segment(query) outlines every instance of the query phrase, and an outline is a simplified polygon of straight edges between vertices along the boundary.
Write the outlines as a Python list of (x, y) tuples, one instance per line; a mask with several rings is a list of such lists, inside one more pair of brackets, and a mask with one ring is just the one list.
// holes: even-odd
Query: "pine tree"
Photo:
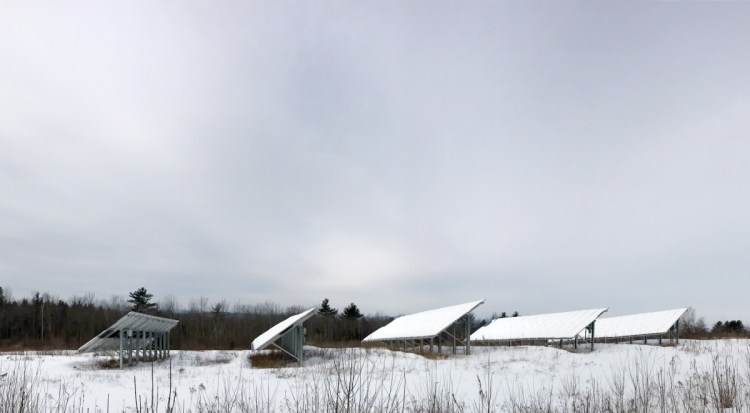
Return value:
[(130, 299), (126, 301), (132, 304), (131, 311), (142, 312), (147, 312), (151, 310), (156, 310), (157, 304), (149, 302), (154, 295), (148, 293), (144, 287), (142, 287), (137, 290), (133, 292), (129, 293)]
[(328, 317), (334, 317), (338, 314), (338, 310), (330, 307), (329, 302), (329, 301), (326, 297), (322, 302), (320, 307), (317, 312), (321, 315)]
[(512, 317), (517, 317), (519, 316), (519, 312), (518, 311), (514, 311), (512, 315)]
[(358, 319), (362, 317), (364, 317), (363, 316), (358, 308), (354, 303), (350, 303), (350, 305), (345, 308), (343, 314), (343, 316), (349, 319)]

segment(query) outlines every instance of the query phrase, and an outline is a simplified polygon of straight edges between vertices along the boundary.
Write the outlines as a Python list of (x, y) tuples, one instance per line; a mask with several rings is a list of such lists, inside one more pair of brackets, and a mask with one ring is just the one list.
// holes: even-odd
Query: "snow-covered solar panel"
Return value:
[(302, 324), (305, 321), (314, 315), (316, 308), (311, 308), (299, 314), (291, 316), (275, 325), (255, 339), (251, 344), (251, 350), (261, 350), (278, 340), (281, 336), (291, 328), (296, 325)]
[(596, 324), (596, 338), (607, 338), (626, 337), (650, 335), (663, 334), (667, 333), (673, 325), (677, 322), (687, 309), (684, 308), (670, 310), (604, 318), (599, 319)]
[(366, 337), (363, 341), (382, 341), (406, 339), (422, 339), (435, 337), (465, 315), (471, 312), (480, 305), (484, 303), (484, 300), (479, 300), (457, 305), (416, 313), (399, 317), (395, 319), (390, 323), (382, 327)]
[[(563, 339), (575, 337), (608, 309), (606, 308), (593, 309), (558, 313), (524, 316), (500, 318), (494, 320), (489, 324), (479, 329), (471, 336), (471, 340), (482, 341), (522, 340), (535, 339)], [(596, 327), (596, 336), (598, 336), (598, 321)]]
[[(110, 327), (79, 348), (78, 353), (112, 350), (118, 350), (120, 346), (120, 331), (130, 331), (154, 333), (165, 333), (170, 331), (180, 322), (176, 320), (134, 312), (129, 312)], [(148, 345), (149, 340), (145, 340), (144, 345)]]

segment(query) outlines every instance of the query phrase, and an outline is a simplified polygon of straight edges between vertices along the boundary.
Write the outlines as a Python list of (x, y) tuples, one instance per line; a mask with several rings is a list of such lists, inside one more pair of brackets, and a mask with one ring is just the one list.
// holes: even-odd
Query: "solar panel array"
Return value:
[(612, 338), (664, 334), (668, 332), (673, 325), (677, 322), (687, 309), (685, 308), (676, 309), (606, 318), (599, 319), (596, 324), (596, 338)]
[(262, 350), (277, 340), (291, 328), (296, 325), (300, 325), (315, 314), (316, 308), (311, 308), (299, 314), (291, 316), (275, 325), (255, 339), (251, 344), (251, 350)]
[[(110, 327), (79, 348), (78, 353), (114, 350), (119, 350), (121, 345), (120, 336), (120, 331), (128, 331), (152, 333), (167, 333), (173, 329), (180, 321), (134, 312), (130, 312), (116, 322)], [(144, 337), (142, 345), (146, 347), (151, 343), (152, 338)]]
[(607, 308), (594, 309), (557, 313), (501, 318), (494, 320), (489, 324), (480, 328), (471, 336), (471, 340), (482, 341), (527, 340), (538, 339), (562, 339), (573, 338), (598, 318), (602, 313), (606, 312)]
[(479, 300), (466, 303), (412, 314), (399, 317), (395, 319), (390, 323), (382, 327), (366, 337), (363, 341), (381, 341), (411, 339), (426, 339), (435, 337), (448, 328), (462, 317), (471, 312), (480, 305), (484, 303), (484, 300)]

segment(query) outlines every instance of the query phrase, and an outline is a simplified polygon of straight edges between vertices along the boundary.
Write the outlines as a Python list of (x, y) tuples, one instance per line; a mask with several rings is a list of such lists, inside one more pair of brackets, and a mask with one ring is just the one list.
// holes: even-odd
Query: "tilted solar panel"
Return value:
[(515, 317), (499, 318), (494, 320), (489, 324), (479, 329), (471, 336), (471, 340), (484, 341), (519, 340), (536, 339), (554, 339), (573, 338), (598, 318), (602, 313), (606, 312), (607, 308), (585, 310)]
[(606, 338), (627, 337), (648, 335), (663, 334), (667, 333), (670, 329), (680, 318), (687, 310), (687, 308), (676, 309), (604, 318), (599, 319), (596, 324), (596, 338)]
[(399, 317), (395, 319), (387, 325), (382, 327), (366, 337), (363, 341), (380, 341), (408, 339), (433, 338), (449, 327), (459, 319), (465, 315), (471, 312), (480, 305), (484, 303), (483, 299), (462, 304), (416, 313)]
[(316, 308), (311, 308), (299, 314), (291, 316), (275, 325), (255, 339), (251, 344), (251, 350), (261, 350), (274, 342), (282, 336), (289, 329), (294, 326), (302, 323), (314, 315)]
[[(107, 329), (86, 343), (77, 350), (81, 353), (110, 350), (115, 350), (119, 349), (120, 343), (119, 337), (120, 331), (132, 331), (154, 333), (163, 333), (171, 331), (180, 321), (176, 320), (134, 312), (130, 312), (124, 316)], [(143, 345), (148, 345), (148, 339)]]

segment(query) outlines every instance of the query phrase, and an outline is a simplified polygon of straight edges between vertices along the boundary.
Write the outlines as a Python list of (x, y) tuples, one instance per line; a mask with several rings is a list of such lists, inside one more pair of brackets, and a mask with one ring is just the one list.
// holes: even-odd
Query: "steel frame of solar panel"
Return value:
[(171, 356), (171, 331), (180, 321), (134, 312), (130, 312), (104, 331), (79, 348), (78, 353), (101, 351), (114, 351), (118, 354), (119, 368), (123, 367), (125, 357), (127, 354), (127, 365), (130, 366), (134, 362), (164, 359)]
[[(677, 319), (667, 331), (660, 333), (638, 334), (615, 336), (598, 337), (596, 341), (604, 343), (613, 342), (616, 344), (622, 341), (627, 340), (629, 344), (633, 344), (635, 339), (642, 339), (644, 344), (648, 344), (648, 339), (657, 339), (659, 345), (663, 345), (663, 339), (665, 338), (669, 340), (670, 344), (679, 345), (680, 319), (686, 310), (688, 308), (684, 308)], [(606, 318), (598, 321), (607, 320)]]
[[(305, 329), (302, 324), (316, 314), (316, 308), (311, 308), (299, 314), (294, 315), (278, 323), (256, 338), (251, 344), (251, 349), (257, 351), (272, 346), (293, 358), (301, 365), (303, 360), (303, 349), (305, 338)], [(278, 333), (273, 330), (279, 329)], [(262, 337), (269, 334), (269, 337)]]
[(426, 346), (429, 353), (433, 353), (436, 346), (438, 355), (442, 353), (443, 345), (447, 344), (451, 349), (452, 354), (457, 354), (457, 350), (460, 346), (464, 348), (464, 354), (471, 355), (471, 342), (470, 338), (471, 332), (471, 314), (466, 314), (455, 321), (447, 328), (443, 330), (433, 337), (422, 338), (379, 340), (390, 348), (389, 343), (396, 343), (396, 348), (402, 348), (405, 350), (410, 350), (419, 349), (419, 351), (424, 351)]
[(589, 346), (590, 351), (594, 351), (594, 334), (596, 320), (582, 329), (583, 336), (579, 335), (567, 338), (550, 338), (546, 339), (542, 338), (514, 339), (490, 340), (482, 340), (474, 339), (475, 342), (481, 343), (484, 345), (495, 345), (492, 343), (507, 343), (508, 348), (517, 345), (539, 345), (548, 346), (556, 343), (561, 350), (566, 345), (572, 345), (575, 350), (578, 350), (580, 346)]
[[(474, 304), (472, 308), (434, 336), (430, 337), (394, 338), (387, 338), (375, 340), (389, 347), (401, 348), (405, 350), (411, 350), (418, 349), (423, 352), (427, 346), (429, 353), (433, 353), (436, 346), (438, 353), (442, 353), (443, 343), (449, 344), (453, 355), (457, 354), (457, 347), (463, 346), (465, 355), (471, 354), (471, 314), (479, 305), (483, 304), (485, 300), (480, 300), (475, 303), (471, 302), (466, 304)], [(457, 333), (457, 327), (461, 327), (459, 331)], [(396, 346), (390, 346), (393, 342)]]
[(603, 343), (613, 343), (617, 344), (623, 341), (627, 340), (629, 344), (633, 344), (635, 339), (643, 340), (643, 344), (648, 344), (648, 339), (657, 339), (659, 345), (663, 345), (663, 339), (668, 339), (670, 344), (679, 344), (679, 319), (666, 333), (622, 336), (614, 337), (601, 337), (597, 339), (598, 342)]
[[(490, 345), (493, 343), (507, 343), (509, 347), (515, 345), (532, 344), (530, 345), (540, 344), (547, 346), (553, 343), (559, 343), (559, 347), (563, 348), (565, 344), (572, 344), (574, 349), (578, 349), (580, 344), (588, 345), (591, 351), (594, 350), (596, 322), (599, 316), (609, 309), (604, 308), (598, 309), (574, 311), (568, 313), (595, 312), (593, 320), (582, 328), (578, 333), (571, 336), (545, 337), (512, 338), (494, 339), (481, 339), (475, 338), (474, 341)], [(551, 313), (529, 316), (518, 316), (520, 318), (546, 316), (566, 313)], [(503, 320), (496, 318), (493, 322)]]

